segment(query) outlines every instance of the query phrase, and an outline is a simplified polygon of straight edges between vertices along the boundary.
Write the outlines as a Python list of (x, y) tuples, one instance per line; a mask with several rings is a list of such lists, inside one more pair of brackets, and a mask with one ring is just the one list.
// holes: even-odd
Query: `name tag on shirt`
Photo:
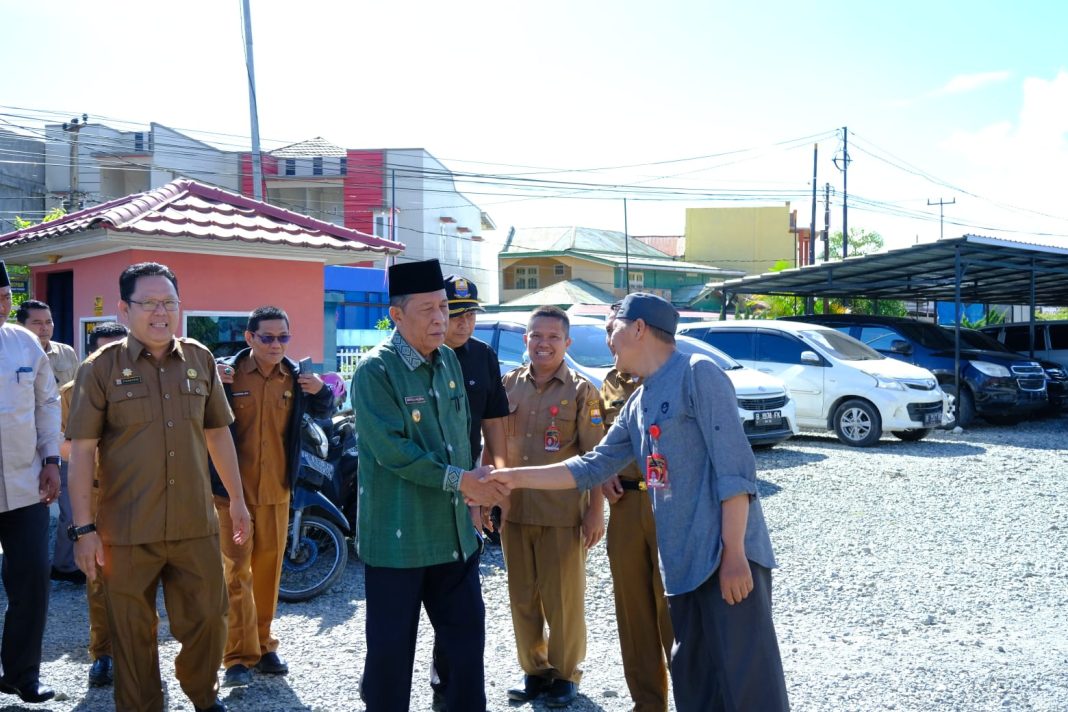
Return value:
[(129, 385), (134, 384), (138, 384), (142, 383), (142, 378), (139, 376), (128, 376), (130, 377), (125, 377), (115, 380), (115, 385), (118, 386)]
[(426, 404), (426, 396), (405, 396), (404, 401), (406, 405), (411, 405)]
[(233, 397), (251, 396), (249, 395), (251, 395), (250, 391), (242, 391), (238, 392), (234, 392), (232, 393)]

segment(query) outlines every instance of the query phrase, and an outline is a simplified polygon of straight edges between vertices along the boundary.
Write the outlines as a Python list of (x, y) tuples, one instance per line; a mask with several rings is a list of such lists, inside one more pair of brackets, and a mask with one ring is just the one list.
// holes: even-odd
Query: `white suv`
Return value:
[[(686, 354), (700, 353), (710, 358), (725, 371), (735, 388), (740, 419), (750, 444), (756, 447), (769, 447), (788, 439), (799, 431), (794, 402), (781, 380), (744, 367), (709, 345), (695, 339), (678, 338), (677, 349)], [(572, 344), (564, 356), (568, 366), (585, 376), (598, 388), (613, 365), (614, 359), (605, 341), (605, 320), (572, 316), (570, 328)], [(478, 314), (473, 336), (490, 345), (497, 353), (503, 375), (527, 360), (523, 339), (528, 313)]]
[(709, 322), (680, 326), (678, 334), (699, 338), (728, 354), (745, 366), (777, 376), (785, 382), (796, 407), (798, 424), (803, 428), (833, 430), (846, 445), (862, 447), (874, 445), (885, 431), (903, 440), (914, 441), (924, 438), (932, 428), (950, 423), (949, 400), (930, 371), (897, 360), (887, 358), (853, 338), (830, 328), (797, 322), (756, 320)]

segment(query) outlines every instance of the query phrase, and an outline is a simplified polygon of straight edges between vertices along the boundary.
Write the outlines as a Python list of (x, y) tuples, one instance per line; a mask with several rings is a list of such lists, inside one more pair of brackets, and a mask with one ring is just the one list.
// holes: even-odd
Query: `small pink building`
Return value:
[(273, 304), (289, 312), (293, 337), (288, 353), (299, 358), (309, 356), (319, 365), (324, 361), (324, 326), (331, 331), (326, 342), (332, 344), (334, 323), (324, 324), (324, 265), (372, 266), (404, 251), (404, 245), (290, 211), (190, 180), (176, 180), (152, 191), (128, 196), (73, 213), (57, 220), (0, 235), (0, 260), (30, 266), (30, 295), (50, 304), (56, 324), (56, 340), (71, 344), (84, 357), (86, 336), (97, 322), (117, 319), (119, 298), (118, 277), (127, 265), (151, 260), (168, 265), (176, 274), (182, 305), (181, 333), (202, 340), (219, 355), (244, 345), (242, 333), (248, 312), (260, 305)]

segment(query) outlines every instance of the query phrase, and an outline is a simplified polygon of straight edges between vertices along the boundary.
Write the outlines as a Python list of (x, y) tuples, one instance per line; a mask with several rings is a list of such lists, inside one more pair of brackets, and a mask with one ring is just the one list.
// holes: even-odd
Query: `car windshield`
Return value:
[[(967, 329), (960, 329), (960, 337), (962, 345), (974, 348), (991, 351), (1013, 353), (997, 340), (984, 333)], [(952, 339), (952, 334), (954, 330), (950, 327), (941, 327), (946, 330), (946, 334)]]
[(883, 360), (883, 356), (873, 349), (850, 336), (831, 329), (804, 330), (799, 334), (804, 338), (819, 346), (831, 355), (841, 360), (850, 361)]
[(572, 342), (567, 352), (575, 362), (583, 366), (591, 368), (611, 368), (614, 364), (614, 359), (606, 341), (605, 329), (602, 325), (594, 324), (570, 324), (570, 337)]
[(930, 323), (922, 322), (904, 322), (895, 325), (905, 336), (926, 348), (946, 350), (954, 348), (954, 341), (940, 328)]
[(720, 350), (700, 340), (680, 334), (676, 339), (676, 348), (682, 353), (690, 355), (695, 353), (707, 356), (717, 364), (724, 371), (744, 368), (742, 365)]

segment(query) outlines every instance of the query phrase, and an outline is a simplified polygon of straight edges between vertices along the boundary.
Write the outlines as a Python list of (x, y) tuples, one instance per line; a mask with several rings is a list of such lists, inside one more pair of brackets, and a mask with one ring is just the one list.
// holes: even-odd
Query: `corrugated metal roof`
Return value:
[(632, 237), (625, 241), (624, 233), (616, 231), (573, 226), (562, 227), (517, 228), (508, 248), (508, 252), (540, 252), (549, 251), (558, 252), (567, 251), (593, 253), (623, 254), (628, 248), (632, 257), (641, 256), (663, 258), (670, 256)]
[(616, 297), (606, 291), (595, 286), (584, 280), (567, 280), (550, 285), (538, 291), (518, 298), (501, 305), (503, 307), (533, 306), (550, 305), (569, 306), (575, 304), (611, 304), (617, 301)]
[(275, 244), (383, 254), (396, 254), (404, 250), (404, 245), (290, 211), (240, 195), (182, 178), (152, 191), (128, 196), (70, 214), (59, 219), (0, 236), (0, 248), (60, 237), (91, 229), (104, 228), (118, 232), (154, 236), (189, 236), (209, 240)]
[(651, 235), (649, 236), (636, 236), (635, 239), (656, 249), (672, 257), (681, 257), (685, 255), (685, 236), (659, 236)]
[(961, 266), (960, 294), (963, 302), (995, 304), (1030, 304), (1033, 287), (1035, 305), (1068, 306), (1068, 248), (972, 235), (966, 235), (865, 256), (726, 281), (712, 285), (732, 293), (828, 297), (859, 297), (873, 299), (923, 299), (953, 302), (957, 291), (956, 263), (959, 256)]
[(335, 157), (345, 157), (347, 154), (346, 150), (333, 144), (329, 141), (321, 137), (314, 138), (288, 145), (270, 152), (272, 156), (279, 158)]

